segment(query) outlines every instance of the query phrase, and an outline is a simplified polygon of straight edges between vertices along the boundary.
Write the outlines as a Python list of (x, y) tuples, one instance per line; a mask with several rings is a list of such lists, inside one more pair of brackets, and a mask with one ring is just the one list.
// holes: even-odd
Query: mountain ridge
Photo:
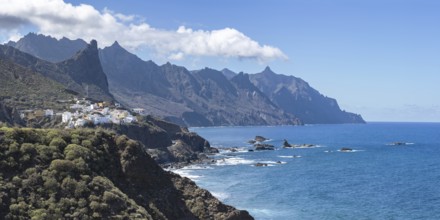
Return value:
[(305, 81), (297, 77), (274, 73), (268, 66), (262, 72), (254, 74), (249, 74), (250, 80), (278, 106), (285, 111), (298, 116), (305, 124), (315, 124), (319, 123), (323, 124), (344, 123), (365, 123), (361, 116), (353, 113), (346, 112), (340, 109), (336, 99), (330, 98), (323, 95), (313, 88)]
[[(109, 91), (118, 101), (131, 108), (143, 108), (149, 113), (181, 125), (190, 126), (248, 125), (273, 125), (311, 123), (365, 123), (361, 116), (343, 111), (339, 107), (336, 100), (324, 96), (303, 80), (292, 76), (287, 76), (274, 73), (268, 66), (260, 73), (254, 74), (236, 73), (226, 68), (220, 71), (209, 69), (190, 71), (185, 68), (167, 63), (159, 66), (151, 60), (145, 61), (124, 49), (116, 40), (113, 45), (99, 50), (99, 59), (108, 80)], [(219, 77), (218, 73), (225, 77)]]
[(84, 49), (87, 45), (86, 41), (79, 39), (75, 40), (71, 40), (65, 37), (58, 40), (49, 36), (41, 35), (43, 34), (28, 33), (28, 34), (16, 42), (10, 41), (5, 45), (14, 47), (22, 51), (27, 53), (32, 54), (36, 57), (42, 59), (55, 63), (63, 61), (70, 58), (74, 54), (78, 51)]

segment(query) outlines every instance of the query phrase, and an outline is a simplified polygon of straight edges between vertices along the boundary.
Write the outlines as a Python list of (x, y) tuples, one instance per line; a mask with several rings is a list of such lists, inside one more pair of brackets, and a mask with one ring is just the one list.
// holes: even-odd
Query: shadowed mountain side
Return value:
[(160, 67), (151, 61), (143, 61), (136, 56), (128, 52), (116, 42), (112, 45), (100, 51), (100, 56), (104, 70), (108, 75), (111, 91), (120, 102), (130, 107), (142, 107), (149, 113), (181, 125), (192, 126), (237, 125), (297, 124), (300, 122), (294, 116), (280, 112), (260, 91), (258, 96), (248, 95), (258, 90), (254, 86), (252, 91), (245, 87), (237, 87), (241, 83), (234, 83), (226, 78), (221, 72), (207, 68), (191, 73), (186, 68), (166, 63)]
[[(21, 120), (17, 110), (38, 109), (64, 109), (64, 106), (60, 105), (56, 100), (64, 100), (72, 98), (74, 95), (68, 92), (63, 85), (46, 77), (39, 73), (23, 67), (8, 60), (0, 59), (0, 120), (8, 123), (9, 124), (25, 125), (25, 122)], [(30, 126), (30, 120), (27, 125)]]
[(97, 42), (93, 39), (85, 49), (80, 51), (74, 56), (70, 59), (61, 62), (56, 65), (64, 72), (70, 75), (73, 80), (78, 84), (83, 86), (86, 90), (86, 96), (93, 97), (98, 100), (112, 100), (112, 96), (109, 91), (107, 77), (102, 68), (99, 57), (98, 53)]
[(237, 75), (238, 74), (226, 68), (222, 69), (221, 71), (226, 78), (229, 79), (230, 79)]
[(264, 93), (269, 97), (271, 101), (285, 111), (297, 116), (305, 123), (365, 123), (361, 116), (359, 115), (347, 112), (341, 110), (336, 100), (332, 98), (326, 97), (321, 94), (316, 90), (309, 86), (309, 84), (301, 79), (292, 76), (288, 76), (274, 73), (268, 66), (263, 72), (249, 75), (250, 80)]
[(38, 58), (43, 59), (55, 63), (63, 61), (72, 57), (72, 55), (81, 50), (87, 47), (87, 43), (83, 40), (79, 39), (75, 40), (71, 40), (64, 37), (64, 38), (58, 40), (49, 36), (42, 35), (40, 34), (30, 33), (25, 36), (16, 42), (9, 41), (6, 45), (14, 47), (22, 51), (33, 55)]
[(43, 60), (37, 58), (31, 55), (9, 46), (0, 45), (0, 58), (6, 60), (7, 60), (39, 73), (46, 77), (56, 81), (60, 83), (70, 90), (84, 97), (88, 97), (97, 100), (111, 101), (113, 98), (108, 89), (106, 76), (102, 69), (101, 65), (99, 61), (96, 41), (92, 41), (88, 47), (78, 53), (71, 59), (56, 64)]

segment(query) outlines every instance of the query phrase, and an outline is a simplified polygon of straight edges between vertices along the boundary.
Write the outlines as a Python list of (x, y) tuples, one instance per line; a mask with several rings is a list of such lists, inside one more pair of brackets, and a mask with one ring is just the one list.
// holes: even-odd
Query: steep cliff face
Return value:
[(220, 202), (207, 191), (198, 187), (190, 180), (162, 170), (149, 156), (140, 143), (104, 130), (97, 129), (91, 130), (47, 130), (0, 128), (0, 219), (63, 219), (67, 218), (78, 219), (217, 219), (254, 219), (245, 211), (237, 210)]
[(254, 91), (248, 91), (246, 87), (237, 89), (236, 85), (230, 81), (219, 71), (207, 68), (198, 71), (190, 72), (186, 68), (166, 63), (160, 67), (151, 61), (143, 61), (123, 48), (116, 42), (111, 46), (100, 50), (100, 57), (104, 70), (108, 75), (111, 91), (119, 101), (130, 107), (142, 107), (149, 113), (181, 125), (190, 126), (237, 125), (297, 124), (298, 120), (292, 115), (286, 114), (273, 107), (269, 99), (255, 96), (251, 100), (245, 95), (239, 95), (238, 91), (243, 94), (250, 94)]
[(250, 74), (249, 77), (253, 84), (269, 97), (271, 101), (286, 112), (293, 114), (300, 118), (303, 122), (308, 124), (321, 123), (365, 123), (361, 116), (341, 110), (336, 100), (332, 98), (325, 97), (303, 80), (292, 76), (288, 76), (274, 73), (268, 66), (263, 72), (255, 74)]
[(88, 46), (83, 50), (79, 51), (76, 55), (69, 59), (59, 63), (57, 63), (58, 68), (69, 75), (73, 80), (75, 82), (83, 87), (85, 91), (85, 96), (98, 100), (104, 100), (108, 101), (112, 100), (112, 96), (109, 91), (107, 77), (102, 68), (100, 60), (96, 41), (92, 40)]
[(151, 61), (146, 62), (142, 60), (135, 55), (130, 53), (120, 46), (118, 42), (116, 42), (111, 46), (103, 49), (99, 51), (100, 60), (104, 71), (107, 75), (110, 86), (110, 91), (113, 93), (123, 93), (125, 88), (129, 88), (133, 91), (143, 91), (156, 94), (160, 97), (165, 97), (169, 94), (167, 90), (170, 85), (169, 85), (164, 76), (160, 71), (160, 67)]

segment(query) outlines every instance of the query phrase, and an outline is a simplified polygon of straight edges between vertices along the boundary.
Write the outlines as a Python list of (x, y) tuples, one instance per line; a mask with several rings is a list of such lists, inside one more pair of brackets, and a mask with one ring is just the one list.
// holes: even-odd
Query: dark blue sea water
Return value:
[[(223, 151), (214, 157), (220, 160), (214, 165), (188, 167), (177, 172), (192, 178), (200, 186), (207, 189), (224, 202), (240, 209), (246, 209), (257, 219), (414, 219), (440, 219), (440, 123), (369, 123), (360, 125), (321, 125), (299, 126), (257, 127), (230, 127), (196, 128), (191, 129), (210, 141), (211, 145), (218, 148), (239, 147), (240, 152)], [(247, 152), (253, 147), (246, 142), (257, 135), (261, 135), (271, 139), (265, 143), (276, 145), (275, 151)], [(283, 139), (287, 139), (292, 144), (311, 143), (319, 146), (315, 148), (299, 149), (281, 149)], [(338, 152), (341, 147), (353, 148), (355, 152)], [(258, 162), (269, 163), (268, 167), (257, 167), (253, 165)], [(407, 145), (391, 146), (391, 142), (405, 142)]]

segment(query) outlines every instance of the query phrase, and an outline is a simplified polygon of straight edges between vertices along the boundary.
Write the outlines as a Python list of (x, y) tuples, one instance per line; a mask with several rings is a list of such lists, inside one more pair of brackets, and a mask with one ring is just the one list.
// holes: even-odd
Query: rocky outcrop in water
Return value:
[(284, 139), (282, 147), (285, 148), (293, 148), (293, 146), (291, 144), (290, 145), (286, 139)]
[(273, 150), (275, 149), (273, 145), (268, 144), (264, 144), (258, 143), (254, 145), (256, 151), (257, 150)]

